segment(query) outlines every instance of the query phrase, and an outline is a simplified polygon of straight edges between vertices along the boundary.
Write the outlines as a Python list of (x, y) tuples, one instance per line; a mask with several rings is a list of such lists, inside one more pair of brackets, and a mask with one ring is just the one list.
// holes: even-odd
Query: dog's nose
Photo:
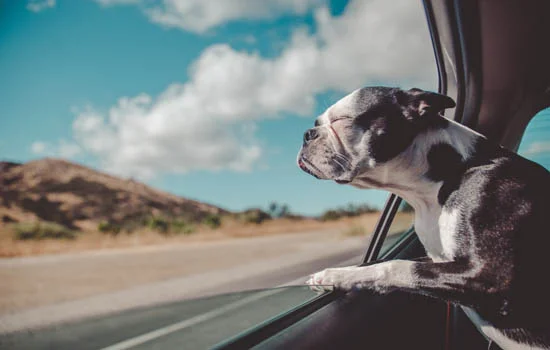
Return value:
[(304, 133), (304, 137), (303, 141), (305, 145), (306, 144), (315, 139), (319, 136), (318, 131), (315, 129), (309, 129)]

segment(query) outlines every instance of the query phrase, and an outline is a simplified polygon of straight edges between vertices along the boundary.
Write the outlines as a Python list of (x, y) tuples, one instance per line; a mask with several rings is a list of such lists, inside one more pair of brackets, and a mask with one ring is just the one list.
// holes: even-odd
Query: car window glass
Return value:
[[(0, 131), (0, 281), (0, 318), (0, 333), (40, 327), (98, 315), (113, 327), (94, 330), (88, 323), (77, 336), (70, 327), (52, 328), (45, 339), (51, 348), (80, 348), (60, 345), (65, 340), (105, 339), (109, 329), (115, 329), (120, 342), (146, 332), (119, 314), (144, 306), (211, 297), (228, 293), (303, 284), (311, 273), (332, 267), (360, 264), (385, 202), (386, 191), (364, 190), (318, 179), (300, 170), (295, 161), (306, 131), (328, 107), (359, 87), (384, 85), (436, 91), (437, 71), (422, 2), (409, 0), (253, 1), (246, 7), (239, 0), (205, 1), (96, 0), (92, 1), (50, 0), (0, 1), (0, 78), (0, 103), (3, 107)], [(255, 300), (254, 308), (269, 306), (269, 315), (286, 311), (310, 298), (309, 290), (284, 289), (273, 304)], [(210, 314), (212, 303), (189, 302), (196, 312), (183, 311), (166, 325)], [(411, 213), (398, 212), (388, 236), (388, 242), (409, 226)], [(162, 313), (140, 314), (160, 327)], [(235, 312), (234, 317), (246, 321), (248, 316)]]
[(526, 129), (517, 153), (538, 163), (548, 169), (550, 169), (550, 107), (538, 113), (532, 120), (531, 120)]
[(400, 205), (399, 208), (394, 217), (389, 228), (388, 232), (378, 256), (379, 258), (385, 255), (386, 252), (390, 249), (408, 232), (412, 229), (414, 222), (414, 208), (408, 203), (403, 200)]

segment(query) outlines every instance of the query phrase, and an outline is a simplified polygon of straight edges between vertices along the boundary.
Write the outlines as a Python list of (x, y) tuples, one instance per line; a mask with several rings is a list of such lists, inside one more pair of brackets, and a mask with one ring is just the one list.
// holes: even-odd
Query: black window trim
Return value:
[(394, 194), (390, 194), (376, 225), (374, 230), (362, 263), (365, 264), (373, 262), (378, 259), (381, 250), (396, 213), (402, 201), (401, 198)]

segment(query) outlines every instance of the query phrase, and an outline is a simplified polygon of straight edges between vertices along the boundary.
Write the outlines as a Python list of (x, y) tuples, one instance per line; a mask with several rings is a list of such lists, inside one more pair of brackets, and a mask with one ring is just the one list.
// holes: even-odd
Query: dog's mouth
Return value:
[[(318, 179), (324, 179), (321, 174), (323, 174), (318, 168), (307, 159), (301, 156), (298, 160), (298, 164), (300, 168), (301, 169), (305, 172), (313, 176)], [(348, 184), (352, 181), (351, 180), (345, 179), (335, 179), (334, 181), (339, 184)]]
[(305, 172), (313, 176), (318, 179), (322, 179), (320, 175), (318, 175), (323, 173), (314, 165), (308, 160), (304, 157), (300, 157), (298, 160), (298, 166)]
[(336, 179), (335, 182), (339, 184), (348, 184), (352, 181), (350, 180)]

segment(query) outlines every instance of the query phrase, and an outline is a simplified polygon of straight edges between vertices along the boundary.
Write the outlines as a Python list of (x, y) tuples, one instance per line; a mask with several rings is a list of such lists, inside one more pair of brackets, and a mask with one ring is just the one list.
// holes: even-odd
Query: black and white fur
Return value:
[(425, 294), (462, 305), (470, 317), (483, 333), (504, 349), (550, 349), (550, 173), (542, 167), (490, 142), (483, 136), (442, 116), (442, 111), (455, 105), (450, 97), (415, 89), (404, 91), (396, 88), (370, 87), (354, 91), (326, 110), (315, 122), (315, 127), (307, 131), (298, 158), (299, 168), (320, 179), (327, 179), (361, 188), (376, 188), (388, 190), (402, 197), (414, 207), (416, 232), (428, 255), (428, 259), (421, 261), (394, 260), (361, 267), (332, 268), (312, 275), (308, 285), (332, 285), (343, 290), (373, 289), (381, 292), (398, 289)]

